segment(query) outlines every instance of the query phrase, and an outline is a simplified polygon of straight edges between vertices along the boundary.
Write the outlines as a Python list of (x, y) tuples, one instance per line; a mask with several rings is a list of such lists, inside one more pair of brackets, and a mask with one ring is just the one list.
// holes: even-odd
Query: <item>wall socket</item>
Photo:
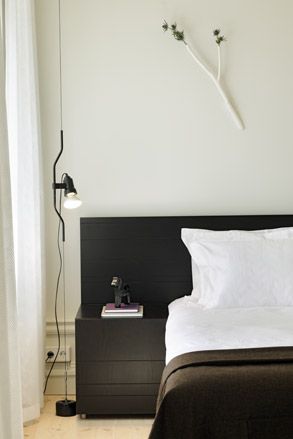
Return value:
[[(59, 352), (57, 359), (56, 357), (56, 362), (65, 362), (65, 358), (67, 363), (71, 361), (71, 350), (70, 346), (68, 346), (66, 347), (66, 351), (65, 353), (65, 348), (61, 346)], [(54, 357), (49, 358), (46, 362), (48, 363), (52, 363), (57, 353), (58, 347), (56, 346), (48, 346), (50, 347), (46, 347), (46, 352), (45, 350), (46, 356), (48, 352), (51, 351), (54, 353)]]

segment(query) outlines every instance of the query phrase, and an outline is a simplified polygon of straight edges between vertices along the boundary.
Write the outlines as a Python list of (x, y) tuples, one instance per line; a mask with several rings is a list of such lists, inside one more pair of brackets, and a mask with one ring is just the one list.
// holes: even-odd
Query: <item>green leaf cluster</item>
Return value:
[(221, 33), (220, 29), (216, 29), (213, 31), (213, 35), (217, 38), (215, 38), (216, 43), (219, 45), (224, 41), (226, 41), (226, 39), (223, 34), (222, 36)]
[(186, 44), (184, 33), (184, 30), (180, 31), (177, 29), (177, 25), (178, 24), (174, 23), (169, 26), (169, 25), (164, 19), (164, 24), (163, 22), (162, 28), (164, 31), (165, 32), (169, 30), (170, 30), (175, 39), (179, 41), (183, 41)]

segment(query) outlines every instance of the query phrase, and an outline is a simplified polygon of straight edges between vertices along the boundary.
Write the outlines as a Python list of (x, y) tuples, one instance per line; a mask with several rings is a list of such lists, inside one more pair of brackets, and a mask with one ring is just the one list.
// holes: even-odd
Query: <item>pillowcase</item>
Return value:
[(201, 229), (182, 229), (182, 239), (191, 254), (192, 260), (193, 292), (192, 296), (196, 298), (201, 305), (207, 308), (216, 308), (270, 306), (293, 306), (293, 228), (285, 228), (249, 231), (232, 230), (228, 231), (212, 231)]

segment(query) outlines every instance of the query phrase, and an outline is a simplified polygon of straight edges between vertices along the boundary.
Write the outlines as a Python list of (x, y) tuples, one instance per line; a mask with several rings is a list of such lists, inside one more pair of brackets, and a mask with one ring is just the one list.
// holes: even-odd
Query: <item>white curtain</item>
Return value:
[(4, 43), (3, 34), (3, 3), (0, 7), (1, 17), (0, 50), (0, 344), (1, 350), (0, 373), (0, 438), (21, 439), (22, 437), (21, 385), (18, 350), (18, 337), (16, 303), (15, 276), (13, 250), (13, 233), (10, 184), (8, 140), (7, 135), (7, 123), (5, 99)]
[(17, 314), (22, 392), (23, 418), (24, 422), (37, 418), (43, 403), (44, 363), (44, 274), (43, 229), (43, 198), (40, 143), (38, 100), (38, 82), (36, 64), (34, 0), (6, 0), (5, 22), (6, 66), (6, 83), (8, 138), (10, 159), (15, 265), (16, 281)]

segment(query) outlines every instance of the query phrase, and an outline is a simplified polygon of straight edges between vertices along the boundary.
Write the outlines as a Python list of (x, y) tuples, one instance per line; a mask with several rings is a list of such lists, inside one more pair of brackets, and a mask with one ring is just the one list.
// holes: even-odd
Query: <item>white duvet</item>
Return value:
[(185, 296), (172, 302), (169, 306), (169, 315), (166, 327), (166, 364), (174, 357), (181, 354), (194, 351), (225, 349), (234, 349), (264, 347), (293, 346), (293, 307), (241, 308), (219, 309), (204, 309), (190, 296)]

